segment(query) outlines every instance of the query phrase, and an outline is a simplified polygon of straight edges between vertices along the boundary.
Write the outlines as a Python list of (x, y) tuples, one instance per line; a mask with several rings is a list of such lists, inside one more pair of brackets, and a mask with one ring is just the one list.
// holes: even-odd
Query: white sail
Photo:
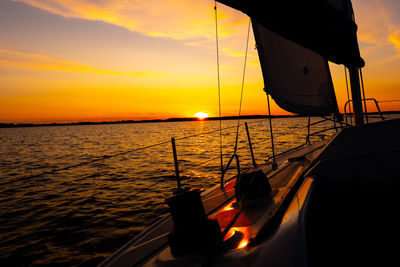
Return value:
[(286, 39), (270, 31), (253, 20), (252, 23), (264, 80), (265, 89), (273, 98), (280, 107), (290, 112), (298, 114), (317, 115), (327, 115), (338, 111), (337, 104), (332, 82), (328, 64), (326, 60), (318, 54), (293, 42)]

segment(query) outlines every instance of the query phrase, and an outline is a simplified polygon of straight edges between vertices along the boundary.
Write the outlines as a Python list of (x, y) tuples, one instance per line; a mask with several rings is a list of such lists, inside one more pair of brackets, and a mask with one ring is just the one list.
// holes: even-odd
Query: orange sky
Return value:
[[(190, 117), (199, 112), (205, 112), (212, 116), (218, 116), (218, 105), (214, 17), (213, 0), (171, 0), (167, 1), (115, 0), (70, 1), (62, 0), (1, 0), (0, 8), (0, 122), (50, 122), (169, 118), (174, 117)], [(357, 23), (361, 53), (367, 64), (363, 73), (367, 97), (374, 97), (379, 101), (400, 99), (400, 26), (400, 3), (396, 0), (353, 0)], [(236, 115), (238, 111), (248, 18), (241, 13), (219, 5), (219, 25), (221, 78), (222, 115)], [(263, 84), (253, 37), (251, 35), (242, 109), (242, 114), (266, 114), (266, 97), (262, 90)], [(343, 66), (330, 64), (340, 108), (344, 105), (346, 94)], [(381, 102), (382, 110), (400, 110), (400, 102)], [(286, 113), (273, 105), (273, 115)]]

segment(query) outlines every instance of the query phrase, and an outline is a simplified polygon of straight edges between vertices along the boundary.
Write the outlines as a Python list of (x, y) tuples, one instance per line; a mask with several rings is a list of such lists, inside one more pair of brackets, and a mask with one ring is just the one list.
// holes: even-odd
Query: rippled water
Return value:
[[(193, 121), (154, 123), (22, 128), (0, 129), (0, 266), (9, 266), (45, 264), (72, 265), (96, 265), (153, 222), (166, 214), (167, 210), (163, 202), (171, 193), (176, 186), (170, 137), (175, 137), (183, 186), (207, 188), (219, 183), (219, 121)], [(307, 118), (272, 119), (276, 149), (280, 152), (305, 142)], [(247, 120), (257, 163), (263, 163), (271, 154), (268, 120)], [(232, 153), (235, 141), (237, 121), (223, 121), (223, 149), (225, 165)], [(250, 167), (251, 161), (246, 133), (241, 120), (238, 151), (241, 168)], [(312, 128), (315, 132), (328, 124), (318, 124)], [(237, 170), (230, 170), (232, 176)]]

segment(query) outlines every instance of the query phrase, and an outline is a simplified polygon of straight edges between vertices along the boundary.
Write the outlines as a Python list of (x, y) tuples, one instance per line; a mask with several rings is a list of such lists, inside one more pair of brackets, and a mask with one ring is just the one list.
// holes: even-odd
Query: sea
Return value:
[[(207, 189), (219, 183), (221, 174), (221, 155), (225, 166), (235, 150), (239, 157), (241, 171), (253, 165), (250, 148), (251, 143), (255, 162), (260, 165), (272, 157), (271, 133), (268, 119), (241, 120), (164, 122), (61, 126), (6, 128), (0, 130), (0, 266), (24, 266), (47, 265), (74, 266), (95, 266), (150, 225), (169, 213), (164, 200), (173, 194), (177, 187), (176, 175), (171, 138), (174, 138), (182, 187)], [(290, 118), (275, 118), (271, 120), (275, 155), (306, 142), (308, 118), (294, 117)], [(310, 131), (313, 135), (312, 142), (328, 138), (337, 132), (331, 120), (311, 125)], [(237, 171), (233, 163), (224, 177), (234, 176)], [(318, 122), (321, 118), (311, 118), (312, 123)], [(322, 132), (318, 132), (328, 128), (332, 129)]]

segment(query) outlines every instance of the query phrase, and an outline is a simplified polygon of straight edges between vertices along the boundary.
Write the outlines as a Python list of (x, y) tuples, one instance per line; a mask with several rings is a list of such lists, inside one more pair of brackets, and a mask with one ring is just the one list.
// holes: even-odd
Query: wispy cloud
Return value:
[[(103, 21), (112, 24), (120, 26), (147, 36), (172, 38), (179, 40), (185, 40), (185, 44), (193, 46), (200, 45), (213, 49), (215, 38), (214, 1), (208, 0), (156, 0), (150, 1), (134, 0), (25, 0), (13, 0), (33, 6), (64, 17)], [(358, 35), (361, 42), (370, 44), (366, 46), (362, 46), (364, 54), (371, 54), (373, 59), (392, 58), (394, 54), (382, 53), (378, 56), (383, 47), (395, 45), (390, 37), (400, 28), (392, 18), (398, 16), (396, 13), (397, 1), (385, 0), (354, 0), (357, 22), (360, 26)], [(242, 51), (240, 40), (244, 35), (248, 18), (240, 13), (222, 5), (218, 4), (219, 36), (222, 41), (221, 51), (228, 56), (237, 57)], [(226, 39), (225, 48), (222, 40)]]
[(400, 27), (398, 11), (400, 6), (398, 1), (386, 0), (353, 0), (354, 9), (355, 11), (356, 21), (359, 27), (358, 30), (358, 37), (360, 44), (361, 53), (365, 60), (368, 66), (380, 66), (398, 58), (399, 51), (395, 41), (399, 31)]
[[(65, 17), (86, 19), (91, 20), (99, 20), (126, 28), (133, 31), (139, 32), (145, 35), (159, 37), (168, 37), (176, 39), (186, 39), (206, 37), (211, 38), (214, 32), (208, 30), (214, 28), (213, 1), (205, 0), (188, 1), (188, 0), (158, 0), (153, 1), (133, 0), (94, 0), (90, 1), (78, 0), (74, 1), (58, 0), (15, 0)], [(235, 11), (228, 8), (221, 7), (219, 15), (220, 19), (227, 21), (226, 27), (222, 25), (221, 34), (232, 29), (230, 26), (243, 22), (236, 16), (231, 16)]]
[[(208, 0), (155, 0), (151, 1), (135, 0), (61, 0), (13, 0), (65, 17), (101, 21), (122, 27), (146, 36), (165, 38), (170, 38), (183, 41), (184, 45), (195, 46), (199, 46), (209, 49), (215, 49), (215, 24), (214, 1)], [(221, 47), (228, 47), (232, 50), (238, 51), (242, 51), (241, 43), (236, 42), (231, 40), (240, 40), (246, 33), (242, 30), (247, 28), (248, 18), (240, 12), (232, 9), (221, 4), (218, 4), (218, 33), (221, 43)], [(227, 51), (227, 56), (232, 56), (231, 51)]]
[(89, 73), (100, 74), (125, 75), (142, 76), (163, 75), (158, 73), (134, 72), (126, 72), (111, 70), (99, 69), (89, 65), (77, 62), (67, 60), (59, 59), (45, 55), (40, 54), (36, 54), (12, 50), (0, 49), (0, 67), (3, 63), (6, 66), (11, 66), (28, 69), (35, 70), (60, 71)]
[(389, 41), (394, 44), (397, 50), (398, 54), (399, 57), (400, 55), (400, 31), (399, 31), (395, 32), (395, 33), (388, 36)]

